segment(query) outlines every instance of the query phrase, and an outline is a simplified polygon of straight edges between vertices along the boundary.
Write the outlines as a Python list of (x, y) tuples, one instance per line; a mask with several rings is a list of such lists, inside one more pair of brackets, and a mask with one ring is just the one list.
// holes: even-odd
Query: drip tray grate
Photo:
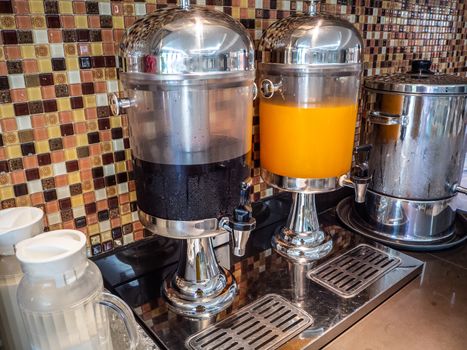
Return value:
[(269, 294), (244, 307), (234, 314), (220, 322), (192, 336), (186, 342), (188, 348), (196, 350), (219, 350), (223, 349), (234, 350), (248, 350), (252, 349), (259, 350), (275, 349), (288, 340), (313, 324), (313, 318), (308, 314), (277, 294)]
[(400, 264), (401, 260), (397, 257), (391, 255), (365, 244), (361, 244), (353, 249), (338, 257), (310, 271), (307, 275), (310, 279), (327, 288), (344, 298), (349, 298), (356, 295), (383, 275)]

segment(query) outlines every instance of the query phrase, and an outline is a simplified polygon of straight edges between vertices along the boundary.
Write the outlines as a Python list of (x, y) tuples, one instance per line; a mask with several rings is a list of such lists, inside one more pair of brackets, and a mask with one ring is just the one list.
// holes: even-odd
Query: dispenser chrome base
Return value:
[(315, 203), (315, 195), (311, 193), (292, 193), (293, 203), (289, 214), (286, 226), (276, 231), (271, 240), (272, 246), (279, 254), (292, 260), (295, 262), (303, 264), (318, 260), (324, 257), (331, 251), (333, 246), (332, 239), (319, 229), (319, 225)]
[[(163, 295), (167, 305), (170, 310), (175, 313), (186, 317), (199, 319), (200, 318), (209, 318), (228, 308), (232, 303), (237, 292), (237, 284), (232, 274), (227, 270), (221, 267), (218, 277), (211, 288), (207, 291), (202, 284), (190, 283), (186, 281), (181, 281), (180, 276), (176, 275), (170, 277), (165, 280), (162, 289)], [(195, 296), (187, 292), (186, 288), (190, 291), (196, 289)], [(180, 284), (185, 285), (186, 289), (182, 289)]]
[(298, 263), (308, 263), (312, 261), (318, 260), (324, 257), (332, 250), (333, 244), (331, 239), (325, 235), (323, 231), (310, 232), (307, 234), (297, 234), (290, 230), (284, 227), (275, 233), (271, 242), (273, 247), (277, 253)]
[(227, 270), (219, 266), (215, 257), (211, 238), (202, 238), (200, 239), (191, 239), (183, 240), (183, 244), (178, 267), (174, 275), (167, 278), (162, 287), (162, 293), (169, 309), (173, 312), (186, 317), (195, 318), (209, 318), (224, 310), (231, 305), (237, 292), (237, 284), (232, 274)]

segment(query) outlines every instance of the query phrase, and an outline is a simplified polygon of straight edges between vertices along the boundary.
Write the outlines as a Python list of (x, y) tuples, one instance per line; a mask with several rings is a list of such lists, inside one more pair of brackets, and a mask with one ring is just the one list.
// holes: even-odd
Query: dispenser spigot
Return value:
[(233, 242), (232, 249), (233, 247), (233, 254), (240, 257), (244, 256), (248, 240), (252, 230), (254, 230), (256, 226), (256, 221), (252, 216), (252, 211), (249, 198), (251, 187), (251, 178), (249, 178), (241, 184), (240, 199), (240, 203), (234, 210), (232, 222), (228, 217), (224, 217), (219, 221), (219, 226), (225, 230), (231, 233)]
[[(360, 203), (364, 203), (368, 186), (372, 178), (369, 174), (368, 160), (372, 145), (364, 145), (360, 146), (357, 146), (354, 152), (356, 159), (356, 165), (352, 169), (349, 177), (347, 174), (340, 177), (339, 182), (340, 186), (345, 186), (354, 188), (355, 194), (355, 202)], [(361, 160), (358, 156), (363, 154), (363, 158)]]

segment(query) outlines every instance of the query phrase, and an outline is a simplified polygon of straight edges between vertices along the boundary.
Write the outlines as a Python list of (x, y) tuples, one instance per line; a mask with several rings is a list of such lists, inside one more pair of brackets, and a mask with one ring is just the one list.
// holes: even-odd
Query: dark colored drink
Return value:
[(224, 161), (207, 164), (185, 165), (160, 164), (134, 159), (134, 169), (136, 185), (137, 201), (139, 208), (147, 214), (163, 219), (187, 221), (211, 218), (218, 218), (222, 216), (231, 215), (234, 209), (239, 203), (241, 182), (249, 176), (250, 172), (247, 163), (247, 154), (240, 157)]

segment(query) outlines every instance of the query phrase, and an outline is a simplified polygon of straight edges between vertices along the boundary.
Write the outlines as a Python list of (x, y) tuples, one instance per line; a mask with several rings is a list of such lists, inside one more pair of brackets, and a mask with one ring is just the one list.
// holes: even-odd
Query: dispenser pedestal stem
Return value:
[(332, 248), (332, 240), (324, 232), (319, 229), (319, 225), (315, 202), (315, 194), (311, 193), (292, 193), (293, 203), (285, 226), (275, 233), (272, 239), (272, 246), (278, 253), (298, 263), (308, 263), (321, 258), (328, 254)]

